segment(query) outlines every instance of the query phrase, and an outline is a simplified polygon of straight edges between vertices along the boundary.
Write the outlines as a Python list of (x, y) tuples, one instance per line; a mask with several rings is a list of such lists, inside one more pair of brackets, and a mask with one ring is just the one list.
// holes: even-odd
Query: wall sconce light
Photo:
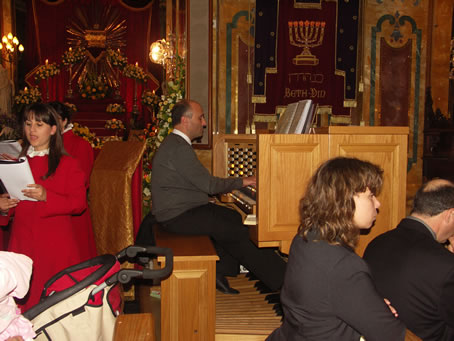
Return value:
[(1, 58), (3, 59), (11, 63), (12, 63), (17, 52), (17, 51), (21, 52), (25, 51), (23, 46), (19, 41), (17, 37), (12, 35), (11, 31), (8, 35), (4, 35), (0, 44), (0, 51), (5, 54), (7, 58)]
[(150, 47), (149, 57), (152, 62), (163, 65), (164, 66), (167, 62), (168, 60), (172, 58), (173, 54), (173, 49), (170, 45), (165, 39), (161, 39), (151, 44)]

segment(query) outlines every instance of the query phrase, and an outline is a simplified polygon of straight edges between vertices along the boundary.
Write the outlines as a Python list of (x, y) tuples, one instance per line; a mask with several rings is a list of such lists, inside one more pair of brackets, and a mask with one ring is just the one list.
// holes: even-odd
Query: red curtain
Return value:
[[(63, 0), (55, 2), (48, 2), (44, 0), (28, 0), (27, 37), (27, 43), (25, 57), (28, 74), (26, 80), (29, 85), (35, 85), (33, 71), (47, 59), (49, 63), (55, 62), (60, 65), (62, 56), (69, 46), (66, 39), (70, 36), (66, 31), (74, 16), (78, 7), (84, 11), (89, 10), (93, 2), (99, 3), (100, 9), (109, 5), (118, 10), (122, 19), (126, 20), (127, 30), (125, 36), (126, 46), (121, 49), (128, 59), (128, 63), (133, 64), (137, 63), (153, 77), (145, 84), (138, 83), (138, 98), (137, 103), (141, 112), (140, 96), (143, 89), (156, 89), (159, 85), (160, 75), (153, 76), (150, 72), (153, 67), (148, 57), (149, 46), (154, 41), (160, 38), (159, 27), (159, 15), (158, 0), (149, 5), (139, 9), (126, 6), (121, 0)], [(49, 100), (64, 100), (68, 86), (68, 70), (62, 64), (61, 74), (49, 79)], [(127, 112), (131, 111), (133, 106), (134, 86), (134, 81), (123, 77), (121, 81), (121, 95), (125, 100)], [(45, 101), (47, 96), (47, 88), (46, 81), (41, 81), (40, 87)], [(77, 88), (73, 82), (72, 87), (74, 93), (77, 97)]]

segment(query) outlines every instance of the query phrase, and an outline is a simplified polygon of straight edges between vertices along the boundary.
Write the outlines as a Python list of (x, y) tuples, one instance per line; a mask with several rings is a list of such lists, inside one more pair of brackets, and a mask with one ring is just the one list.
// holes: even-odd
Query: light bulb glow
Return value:
[(9, 34), (8, 32), (7, 38), (10, 40), (14, 39), (13, 38), (13, 36), (11, 32)]

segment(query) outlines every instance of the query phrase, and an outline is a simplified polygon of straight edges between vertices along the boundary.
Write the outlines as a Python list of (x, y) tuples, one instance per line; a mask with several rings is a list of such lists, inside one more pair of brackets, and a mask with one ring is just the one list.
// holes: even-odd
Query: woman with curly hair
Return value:
[(362, 335), (367, 341), (394, 341), (405, 340), (405, 327), (397, 318), (397, 313), (376, 291), (366, 264), (354, 251), (361, 229), (369, 229), (374, 223), (380, 204), (376, 197), (381, 190), (383, 179), (383, 171), (374, 164), (354, 158), (338, 157), (327, 161), (321, 165), (310, 180), (305, 194), (300, 203), (301, 226), (291, 245), (284, 283), (281, 293), (281, 301), (284, 312), (284, 318), (282, 326), (274, 331), (267, 340), (273, 341), (314, 340), (359, 341)]

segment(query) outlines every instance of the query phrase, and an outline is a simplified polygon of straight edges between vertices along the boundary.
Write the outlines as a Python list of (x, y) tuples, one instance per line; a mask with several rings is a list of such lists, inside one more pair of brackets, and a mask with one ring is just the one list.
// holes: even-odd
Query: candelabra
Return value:
[(9, 34), (3, 36), (0, 45), (0, 51), (1, 59), (6, 61), (11, 64), (11, 79), (13, 79), (13, 63), (15, 60), (17, 55), (17, 51), (22, 52), (24, 51), (24, 47), (19, 41), (17, 37), (10, 32)]
[(133, 100), (133, 104), (132, 113), (133, 115), (137, 115), (139, 114), (137, 100), (137, 80), (134, 80), (134, 87)]
[(318, 21), (300, 21), (288, 22), (289, 34), (289, 39), (292, 46), (303, 47), (302, 53), (293, 58), (293, 64), (298, 65), (318, 65), (319, 61), (310, 51), (310, 48), (316, 47), (322, 45), (326, 23)]

